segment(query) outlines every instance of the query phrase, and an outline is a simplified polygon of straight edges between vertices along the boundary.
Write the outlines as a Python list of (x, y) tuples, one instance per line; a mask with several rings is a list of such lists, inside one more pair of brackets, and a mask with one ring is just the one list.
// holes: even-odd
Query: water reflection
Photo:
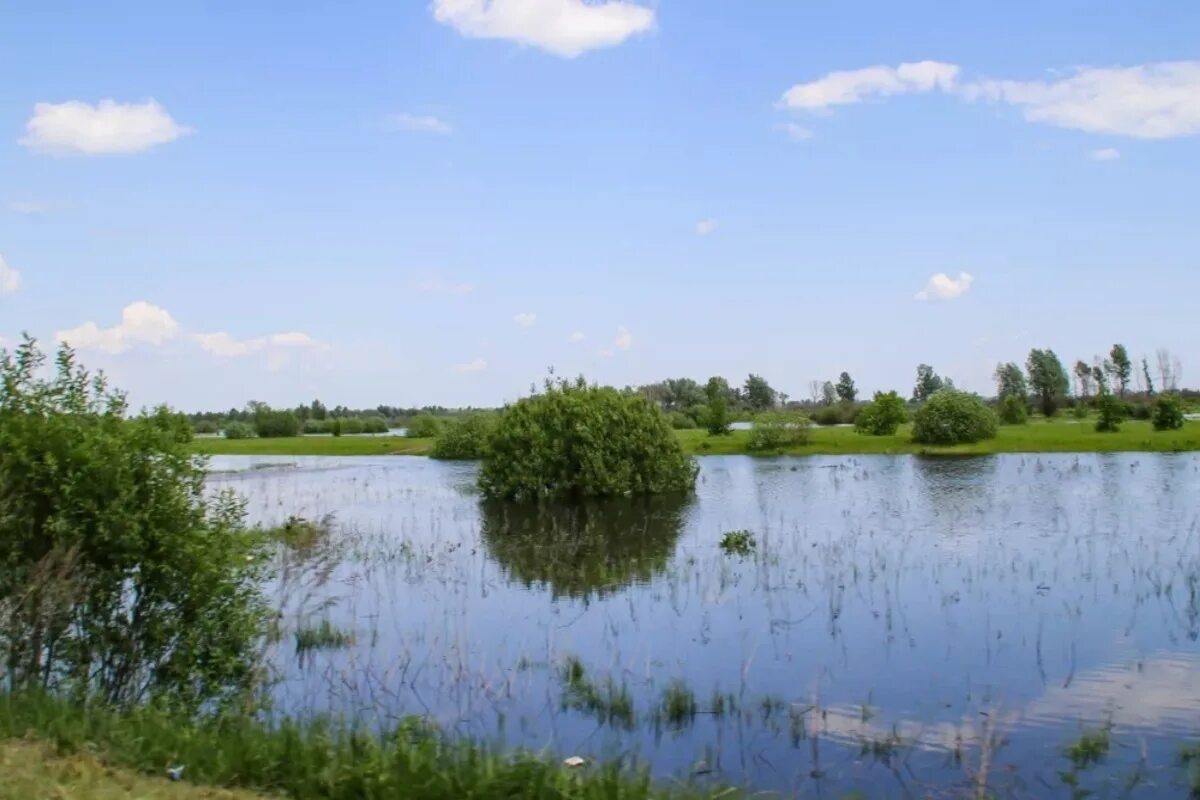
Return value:
[(572, 505), (550, 504), (516, 504), (493, 501), (481, 503), (481, 535), (489, 554), (500, 564), (509, 578), (529, 587), (547, 587), (555, 598), (587, 599), (607, 596), (633, 583), (646, 583), (666, 569), (682, 531), (688, 500), (687, 496), (646, 498), (617, 498)]

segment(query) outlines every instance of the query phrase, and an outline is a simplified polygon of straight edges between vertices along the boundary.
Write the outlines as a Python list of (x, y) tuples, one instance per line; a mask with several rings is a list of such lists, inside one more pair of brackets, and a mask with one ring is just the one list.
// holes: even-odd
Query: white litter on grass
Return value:
[(584, 766), (587, 762), (584, 758), (577, 756), (573, 756), (564, 760), (564, 765), (571, 768), (576, 768)]

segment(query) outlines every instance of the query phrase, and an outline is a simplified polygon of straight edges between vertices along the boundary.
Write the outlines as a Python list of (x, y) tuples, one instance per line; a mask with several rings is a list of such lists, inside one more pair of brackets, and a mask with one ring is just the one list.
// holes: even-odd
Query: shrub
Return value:
[(496, 420), (493, 414), (470, 414), (455, 421), (449, 422), (442, 426), (433, 447), (431, 454), (433, 458), (449, 460), (477, 460), (483, 458), (487, 451), (489, 440), (495, 428)]
[(5, 656), (5, 687), (87, 696), (125, 707), (153, 700), (190, 711), (242, 698), (259, 682), (258, 655), (267, 615), (260, 587), (265, 541), (243, 527), (243, 503), (230, 493), (207, 497), (203, 462), (190, 454), (191, 431), (186, 419), (163, 408), (129, 417), (125, 397), (79, 367), (69, 347), (59, 350), (56, 375), (41, 378), (45, 357), (28, 338), (13, 354), (0, 354), (0, 597), (5, 598), (0, 641)]
[(1082, 420), (1087, 418), (1089, 414), (1089, 405), (1087, 400), (1082, 398), (1076, 400), (1072, 408), (1072, 414), (1075, 419)]
[(778, 451), (791, 447), (807, 444), (810, 438), (811, 421), (803, 414), (787, 411), (765, 412), (756, 416), (747, 443), (748, 449), (755, 452), (767, 452)]
[(288, 410), (274, 410), (267, 408), (260, 408), (255, 412), (254, 427), (256, 435), (261, 438), (282, 438), (298, 436), (300, 432), (300, 423), (294, 413)]
[(1182, 399), (1175, 393), (1165, 393), (1159, 395), (1153, 403), (1152, 424), (1156, 431), (1176, 430), (1183, 427), (1185, 419)]
[(669, 418), (672, 428), (679, 430), (696, 429), (697, 425), (694, 419), (686, 413), (679, 411), (674, 411), (669, 414)]
[(192, 427), (193, 433), (210, 435), (219, 433), (220, 429), (216, 422), (209, 420), (202, 420), (194, 423)]
[(704, 427), (711, 436), (729, 435), (731, 422), (728, 411), (728, 400), (723, 396), (719, 395), (712, 398), (708, 406)]
[(1028, 420), (1028, 407), (1025, 399), (1015, 395), (1009, 395), (1000, 402), (999, 413), (999, 418), (1002, 423), (1008, 425), (1025, 425)]
[(437, 418), (430, 414), (420, 414), (410, 419), (406, 427), (406, 436), (410, 438), (433, 438), (438, 436), (441, 429), (442, 425)]
[(1153, 420), (1153, 406), (1151, 403), (1141, 402), (1136, 403), (1128, 403), (1124, 404), (1124, 413), (1127, 418), (1139, 420)]
[(635, 495), (688, 491), (693, 490), (698, 466), (685, 454), (662, 412), (642, 395), (622, 393), (610, 387), (590, 386), (581, 378), (574, 382), (547, 382), (544, 392), (519, 401), (503, 410), (480, 470), (480, 485), (486, 497), (519, 500), (543, 498)]
[(894, 435), (899, 426), (908, 420), (908, 415), (904, 400), (894, 391), (885, 393), (876, 391), (873, 401), (861, 409), (855, 417), (855, 426), (857, 431), (862, 434), (879, 436)]
[(223, 434), (225, 439), (247, 439), (254, 438), (256, 434), (254, 428), (248, 423), (237, 421), (231, 421), (225, 424)]
[(949, 445), (977, 442), (986, 439), (994, 438), (997, 432), (997, 417), (975, 394), (944, 389), (933, 394), (929, 399), (914, 415), (913, 442), (935, 445)]
[(1109, 432), (1114, 433), (1119, 431), (1121, 423), (1125, 417), (1126, 409), (1125, 404), (1121, 403), (1119, 399), (1110, 392), (1103, 392), (1097, 400), (1098, 418), (1094, 429), (1099, 432)]
[(386, 418), (379, 416), (367, 416), (361, 418), (362, 428), (362, 432), (368, 434), (381, 434), (388, 433), (390, 429)]
[(858, 411), (853, 403), (840, 402), (818, 408), (812, 415), (812, 421), (821, 426), (827, 426), (851, 424), (855, 422)]

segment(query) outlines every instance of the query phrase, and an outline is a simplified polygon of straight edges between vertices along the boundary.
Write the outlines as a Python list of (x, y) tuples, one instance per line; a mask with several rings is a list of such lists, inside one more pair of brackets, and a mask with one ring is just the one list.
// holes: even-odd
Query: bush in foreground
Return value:
[(761, 453), (781, 451), (793, 447), (801, 446), (809, 442), (811, 422), (807, 417), (799, 413), (784, 411), (774, 411), (757, 415), (747, 441), (748, 450)]
[(880, 436), (894, 435), (900, 425), (907, 421), (908, 415), (904, 400), (894, 390), (886, 393), (876, 391), (873, 401), (861, 409), (855, 419), (855, 429), (862, 434)]
[(914, 442), (932, 445), (951, 445), (976, 442), (996, 437), (998, 424), (996, 416), (976, 395), (955, 390), (942, 390), (933, 394), (915, 414), (912, 437)]
[(484, 457), (488, 449), (490, 438), (495, 428), (496, 422), (494, 415), (478, 413), (468, 415), (443, 425), (435, 441), (431, 454), (432, 458), (448, 460), (478, 460)]
[(1183, 403), (1179, 395), (1172, 393), (1165, 393), (1158, 396), (1153, 403), (1152, 420), (1153, 427), (1157, 431), (1177, 430), (1183, 427), (1185, 420)]
[(685, 453), (664, 414), (643, 396), (590, 385), (581, 378), (574, 382), (547, 382), (544, 392), (519, 401), (503, 410), (480, 471), (480, 486), (486, 497), (513, 500), (634, 495), (690, 491), (694, 488), (697, 466)]

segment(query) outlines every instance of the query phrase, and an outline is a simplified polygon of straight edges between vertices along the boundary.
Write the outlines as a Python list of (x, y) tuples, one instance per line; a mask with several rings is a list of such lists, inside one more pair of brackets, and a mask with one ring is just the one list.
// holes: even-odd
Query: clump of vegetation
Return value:
[(818, 408), (813, 412), (812, 419), (818, 426), (828, 426), (852, 424), (856, 421), (858, 412), (856, 406), (851, 402), (836, 402)]
[(1120, 423), (1125, 419), (1125, 406), (1111, 392), (1102, 391), (1097, 401), (1098, 417), (1094, 427), (1097, 432), (1115, 433), (1120, 431)]
[(659, 704), (659, 714), (661, 719), (674, 729), (682, 729), (692, 722), (698, 711), (698, 707), (693, 690), (681, 680), (676, 680), (671, 682), (665, 689)]
[(720, 547), (725, 554), (744, 556), (751, 554), (756, 548), (756, 538), (750, 530), (736, 530), (727, 532), (721, 538)]
[(291, 516), (281, 525), (267, 530), (266, 535), (268, 539), (277, 541), (294, 550), (310, 550), (318, 544), (327, 540), (332, 529), (333, 521), (332, 515), (328, 515), (319, 520), (311, 520), (297, 516)]
[(233, 421), (226, 423), (223, 433), (225, 439), (250, 439), (256, 436), (254, 429), (250, 424), (238, 421)]
[(353, 632), (337, 628), (327, 619), (322, 619), (320, 623), (314, 626), (307, 626), (299, 628), (295, 634), (295, 642), (296, 652), (300, 654), (323, 649), (341, 649), (349, 647), (354, 643), (354, 636)]
[(1002, 423), (1008, 425), (1023, 425), (1027, 423), (1029, 414), (1027, 402), (1021, 397), (1014, 395), (1010, 395), (1001, 399), (999, 407), (999, 418)]
[(564, 708), (571, 708), (591, 715), (604, 724), (617, 725), (630, 731), (635, 726), (636, 718), (631, 694), (623, 684), (619, 685), (610, 677), (602, 684), (597, 684), (590, 680), (582, 663), (577, 657), (568, 658), (561, 671), (562, 678), (566, 687), (562, 703)]
[(899, 426), (907, 421), (908, 415), (905, 403), (895, 391), (885, 392), (876, 392), (873, 401), (862, 408), (855, 418), (855, 429), (862, 434), (877, 436), (889, 436), (895, 434)]
[(669, 414), (669, 418), (672, 428), (679, 430), (686, 430), (695, 429), (699, 427), (695, 419), (687, 413), (680, 411), (674, 411)]
[(544, 391), (510, 405), (502, 412), (480, 470), (479, 484), (486, 497), (520, 501), (547, 498), (580, 498), (684, 492), (693, 490), (698, 466), (684, 454), (678, 440), (662, 412), (643, 396), (588, 384), (581, 378), (576, 381), (547, 381)]
[(1074, 742), (1067, 747), (1066, 754), (1075, 769), (1083, 769), (1102, 760), (1108, 754), (1110, 747), (1110, 730), (1105, 727), (1092, 731), (1086, 731)]
[(435, 441), (431, 454), (432, 458), (448, 460), (478, 460), (483, 458), (487, 452), (490, 439), (496, 427), (496, 417), (491, 414), (478, 413), (468, 415), (452, 422), (447, 422), (441, 429)]
[(1158, 396), (1153, 403), (1152, 418), (1152, 425), (1156, 431), (1178, 430), (1183, 427), (1185, 421), (1183, 401), (1177, 393), (1165, 393)]
[(308, 419), (303, 424), (303, 432), (307, 434), (330, 434), (339, 436), (345, 434), (374, 434), (387, 433), (389, 429), (387, 420), (378, 416), (367, 416), (365, 417), (343, 417), (320, 419)]
[(805, 445), (810, 441), (811, 431), (811, 422), (804, 414), (788, 411), (770, 411), (756, 415), (746, 446), (754, 453), (777, 452), (793, 447)]
[(211, 708), (243, 697), (258, 683), (258, 645), (266, 629), (267, 609), (260, 588), (265, 541), (243, 525), (243, 503), (232, 494), (206, 495), (204, 463), (190, 453), (191, 430), (186, 418), (163, 408), (129, 417), (125, 397), (78, 365), (69, 347), (59, 349), (54, 375), (43, 377), (44, 355), (28, 337), (13, 353), (0, 352), (0, 597), (5, 598), (0, 630), (7, 689), (59, 692), (129, 707), (152, 699), (184, 709)]
[(294, 437), (300, 434), (300, 421), (291, 410), (276, 410), (260, 404), (255, 408), (253, 425), (256, 435), (260, 438), (277, 438)]
[(976, 395), (955, 390), (944, 389), (933, 394), (923, 406), (915, 413), (912, 438), (914, 442), (933, 445), (951, 445), (976, 442), (995, 437), (997, 432), (997, 417)]
[(438, 436), (442, 429), (442, 423), (435, 417), (431, 414), (425, 413), (416, 416), (409, 420), (406, 426), (405, 436), (412, 438), (434, 438)]
[(196, 434), (210, 435), (219, 433), (220, 429), (216, 421), (209, 420), (203, 420), (193, 423), (193, 432)]

